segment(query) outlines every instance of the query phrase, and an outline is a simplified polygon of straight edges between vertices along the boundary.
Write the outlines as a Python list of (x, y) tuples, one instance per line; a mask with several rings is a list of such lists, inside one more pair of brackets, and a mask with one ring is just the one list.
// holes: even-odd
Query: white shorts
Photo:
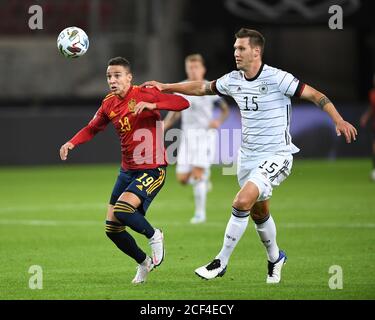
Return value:
[(211, 166), (214, 158), (215, 148), (215, 136), (211, 130), (199, 129), (194, 130), (190, 129), (187, 134), (184, 130), (178, 150), (177, 157), (177, 163), (176, 172), (182, 174), (191, 172), (193, 167), (197, 167), (207, 169)]
[(254, 160), (247, 160), (240, 157), (238, 159), (237, 176), (240, 187), (241, 187), (248, 181), (252, 182), (259, 188), (259, 196), (257, 201), (263, 201), (269, 199), (272, 195), (272, 190), (288, 177), (291, 172), (293, 160), (293, 156), (288, 154), (289, 155), (272, 155)]

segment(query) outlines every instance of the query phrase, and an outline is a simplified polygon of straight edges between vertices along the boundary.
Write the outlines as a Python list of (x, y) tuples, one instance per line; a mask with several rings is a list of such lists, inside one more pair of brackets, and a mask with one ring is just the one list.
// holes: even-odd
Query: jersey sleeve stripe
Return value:
[(111, 93), (106, 96), (105, 97), (103, 100), (103, 102), (114, 96), (114, 95), (115, 94)]
[(284, 76), (279, 84), (280, 87), (282, 83), (287, 75), (287, 73), (285, 73)]
[(294, 78), (289, 84), (286, 90), (287, 93), (291, 85), (294, 81)]

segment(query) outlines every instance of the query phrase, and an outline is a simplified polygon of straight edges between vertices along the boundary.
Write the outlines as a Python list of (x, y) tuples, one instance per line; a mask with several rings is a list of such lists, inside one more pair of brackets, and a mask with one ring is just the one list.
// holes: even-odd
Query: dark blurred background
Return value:
[[(343, 115), (358, 128), (360, 115), (368, 108), (368, 94), (375, 68), (375, 25), (373, 1), (347, 0), (326, 1), (268, 0), (82, 0), (0, 0), (0, 140), (1, 144), (0, 165), (59, 163), (58, 148), (93, 117), (107, 91), (105, 73), (107, 60), (114, 56), (123, 55), (132, 62), (136, 84), (152, 79), (168, 82), (184, 80), (184, 58), (187, 54), (200, 52), (205, 58), (208, 70), (207, 79), (215, 79), (235, 68), (233, 54), (234, 33), (243, 26), (259, 30), (266, 38), (264, 62), (292, 73), (298, 78), (328, 95)], [(349, 157), (369, 156), (371, 152), (371, 138), (369, 130), (360, 129), (357, 143), (347, 145), (335, 136), (334, 128), (326, 115), (312, 105), (295, 100), (291, 131), (294, 141), (301, 149), (299, 157)], [(70, 162), (115, 162), (120, 160), (118, 141), (111, 127), (76, 153)], [(62, 57), (56, 49), (56, 37), (67, 26), (78, 26), (85, 30), (90, 40), (90, 48), (84, 57), (71, 60)], [(30, 5), (39, 4), (43, 9), (43, 30), (30, 30), (28, 26)], [(332, 14), (327, 12), (331, 5), (340, 5), (343, 10), (343, 30), (331, 30), (327, 23)], [(237, 107), (232, 104), (232, 115), (225, 128), (240, 127)]]

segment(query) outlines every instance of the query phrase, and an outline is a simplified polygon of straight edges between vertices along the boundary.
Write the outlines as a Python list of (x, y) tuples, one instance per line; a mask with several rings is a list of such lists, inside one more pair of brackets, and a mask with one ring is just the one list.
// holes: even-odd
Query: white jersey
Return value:
[(195, 129), (208, 129), (209, 125), (213, 118), (213, 114), (214, 104), (221, 98), (217, 96), (193, 96), (181, 95), (189, 101), (190, 107), (186, 109), (181, 112), (181, 126), (182, 130)]
[(294, 95), (300, 81), (291, 74), (276, 68), (263, 64), (257, 75), (251, 79), (246, 79), (243, 71), (233, 71), (216, 80), (216, 89), (219, 93), (233, 97), (240, 109), (241, 115), (242, 128), (241, 157), (247, 157), (261, 156), (268, 154), (285, 153), (289, 154), (298, 152), (300, 150), (292, 143), (289, 131), (291, 114), (291, 102), (290, 97)]

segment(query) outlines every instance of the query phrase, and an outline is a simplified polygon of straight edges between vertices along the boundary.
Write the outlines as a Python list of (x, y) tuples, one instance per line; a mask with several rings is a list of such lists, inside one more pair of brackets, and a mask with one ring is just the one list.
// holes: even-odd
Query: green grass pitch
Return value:
[[(152, 204), (147, 215), (152, 224), (163, 229), (166, 243), (166, 261), (149, 275), (147, 284), (135, 286), (130, 283), (135, 273), (136, 264), (124, 255), (105, 236), (103, 223), (107, 202), (117, 174), (118, 165), (67, 165), (44, 167), (0, 167), (0, 299), (375, 299), (375, 184), (369, 180), (370, 160), (350, 160), (320, 161), (295, 160), (292, 175), (274, 192), (270, 209), (278, 228), (278, 244), (288, 255), (288, 262), (284, 268), (282, 282), (278, 285), (265, 284), (266, 268), (265, 251), (251, 223), (232, 256), (226, 275), (222, 278), (206, 281), (200, 279), (194, 273), (195, 268), (209, 262), (220, 249), (233, 198), (238, 190), (236, 176), (223, 176), (221, 167), (214, 167), (212, 171), (213, 190), (208, 195), (208, 224), (193, 226), (188, 223), (193, 211), (192, 188), (180, 186), (175, 180), (175, 167), (169, 167), (166, 184)], [(43, 268), (43, 290), (29, 289), (29, 268), (33, 264)], [(343, 290), (331, 290), (328, 285), (331, 265), (340, 265), (343, 271)], [(136, 233), (138, 243), (149, 251), (146, 239)]]

